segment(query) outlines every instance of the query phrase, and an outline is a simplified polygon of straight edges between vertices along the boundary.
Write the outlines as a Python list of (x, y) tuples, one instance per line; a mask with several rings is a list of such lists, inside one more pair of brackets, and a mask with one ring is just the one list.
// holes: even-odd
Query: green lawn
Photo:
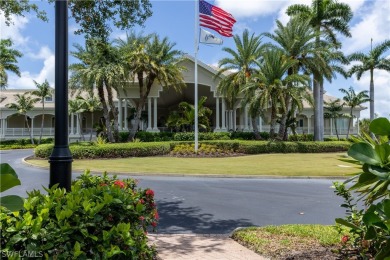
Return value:
[[(118, 159), (80, 160), (74, 160), (73, 165), (73, 169), (82, 171), (88, 169), (94, 172), (100, 172), (107, 171), (111, 173), (136, 174), (162, 174), (195, 175), (199, 174), (204, 175), (228, 175), (273, 176), (345, 176), (359, 172), (355, 165), (338, 160), (346, 155), (342, 153), (317, 153), (315, 154), (266, 154), (246, 156), (217, 158), (188, 158), (166, 157), (141, 157)], [(49, 166), (47, 160), (40, 160), (35, 159), (27, 161), (33, 165), (47, 167)]]

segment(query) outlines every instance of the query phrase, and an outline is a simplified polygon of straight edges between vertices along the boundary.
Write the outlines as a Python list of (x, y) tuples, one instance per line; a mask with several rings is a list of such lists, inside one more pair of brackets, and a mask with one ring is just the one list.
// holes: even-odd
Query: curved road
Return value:
[[(135, 176), (141, 187), (149, 187), (155, 191), (160, 218), (158, 233), (186, 233), (209, 234), (228, 234), (238, 227), (272, 225), (295, 223), (306, 223), (333, 224), (336, 217), (343, 217), (345, 213), (343, 209), (338, 206), (343, 202), (339, 197), (335, 196), (331, 187), (333, 180), (294, 179), (230, 178), (169, 177), (146, 176)], [(14, 188), (6, 193), (25, 195), (27, 191), (40, 188), (49, 184), (49, 173), (48, 169), (42, 169), (29, 166), (22, 162), (22, 158), (32, 155), (32, 150), (9, 150), (0, 152), (1, 163), (7, 162), (15, 169), (23, 185)], [(72, 177), (76, 177), (79, 173), (75, 173)]]

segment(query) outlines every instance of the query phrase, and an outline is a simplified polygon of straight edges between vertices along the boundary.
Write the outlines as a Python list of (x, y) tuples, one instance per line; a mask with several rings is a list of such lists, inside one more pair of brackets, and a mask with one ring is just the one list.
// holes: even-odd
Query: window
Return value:
[(53, 102), (53, 97), (52, 96), (49, 96), (45, 97), (45, 102)]

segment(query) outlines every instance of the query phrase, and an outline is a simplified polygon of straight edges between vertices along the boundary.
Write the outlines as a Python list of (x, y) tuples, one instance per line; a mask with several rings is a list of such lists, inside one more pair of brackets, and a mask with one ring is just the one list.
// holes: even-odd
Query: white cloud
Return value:
[(216, 0), (215, 5), (219, 7), (232, 14), (236, 19), (242, 17), (247, 17), (264, 16), (272, 14), (278, 12), (282, 6), (284, 6), (286, 1), (274, 1), (252, 0), (243, 0), (239, 1), (235, 0)]
[(3, 14), (0, 10), (0, 33), (1, 39), (4, 39), (11, 38), (15, 46), (24, 46), (28, 43), (29, 39), (28, 37), (24, 37), (21, 32), (26, 26), (30, 20), (26, 17), (24, 17), (12, 15), (11, 16), (13, 24), (10, 24), (10, 26), (6, 26), (5, 21), (5, 19)]
[(50, 85), (54, 87), (55, 58), (54, 53), (47, 46), (43, 46), (36, 55), (32, 53), (28, 55), (30, 57), (34, 59), (39, 59), (43, 60), (43, 67), (38, 74), (33, 74), (29, 71), (21, 71), (21, 77), (17, 77), (16, 75), (10, 74), (8, 83), (10, 89), (22, 89), (35, 88), (35, 84), (33, 83), (33, 79), (39, 83), (43, 83), (46, 79), (49, 81)]

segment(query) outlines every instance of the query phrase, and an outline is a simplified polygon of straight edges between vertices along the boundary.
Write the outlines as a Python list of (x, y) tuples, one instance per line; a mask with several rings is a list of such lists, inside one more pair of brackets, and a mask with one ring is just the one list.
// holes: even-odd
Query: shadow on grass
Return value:
[(252, 226), (255, 225), (247, 219), (214, 219), (212, 214), (202, 212), (201, 207), (183, 207), (182, 202), (180, 201), (175, 202), (157, 201), (157, 205), (160, 218), (157, 233), (166, 234), (192, 233), (195, 234), (228, 234), (238, 227), (243, 227)]

